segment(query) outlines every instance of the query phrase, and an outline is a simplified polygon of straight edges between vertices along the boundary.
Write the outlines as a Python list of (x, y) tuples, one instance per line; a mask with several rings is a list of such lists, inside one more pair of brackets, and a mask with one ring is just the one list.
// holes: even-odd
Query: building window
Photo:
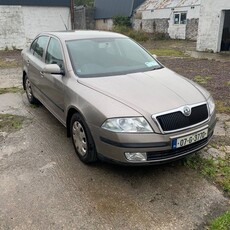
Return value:
[(174, 24), (186, 24), (187, 18), (187, 13), (185, 12), (176, 12), (178, 13), (174, 13)]

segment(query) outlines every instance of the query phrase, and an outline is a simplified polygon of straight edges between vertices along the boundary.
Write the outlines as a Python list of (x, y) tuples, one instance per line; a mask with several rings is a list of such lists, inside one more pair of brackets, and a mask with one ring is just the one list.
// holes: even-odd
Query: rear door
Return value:
[(45, 56), (45, 52), (48, 44), (49, 38), (48, 36), (44, 36), (42, 35), (37, 38), (32, 44), (28, 53), (28, 59), (25, 61), (27, 62), (28, 76), (30, 80), (32, 87), (33, 92), (36, 98), (37, 96), (39, 100), (43, 100), (42, 89), (43, 83), (44, 85), (42, 69), (44, 68), (45, 64), (44, 58)]

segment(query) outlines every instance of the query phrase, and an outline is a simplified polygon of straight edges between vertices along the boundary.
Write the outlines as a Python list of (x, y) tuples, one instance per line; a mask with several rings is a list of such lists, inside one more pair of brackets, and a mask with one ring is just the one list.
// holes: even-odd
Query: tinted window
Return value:
[(77, 75), (82, 77), (116, 75), (120, 74), (124, 74), (136, 72), (149, 71), (157, 68), (161, 68), (161, 66), (155, 59), (136, 43), (130, 39), (126, 38), (107, 38), (105, 39), (96, 39), (74, 40), (66, 42), (72, 65)]
[(40, 36), (38, 39), (34, 48), (34, 56), (39, 57), (37, 58), (42, 59), (43, 55), (47, 45), (49, 38), (50, 37), (44, 36)]
[(51, 38), (47, 49), (46, 58), (45, 62), (48, 64), (57, 64), (61, 67), (59, 68), (63, 68), (63, 59), (60, 45), (59, 41), (53, 38)]

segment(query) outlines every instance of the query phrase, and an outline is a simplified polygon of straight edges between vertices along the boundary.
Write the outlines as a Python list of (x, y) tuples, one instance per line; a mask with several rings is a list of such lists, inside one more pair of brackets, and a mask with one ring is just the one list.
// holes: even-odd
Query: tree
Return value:
[(84, 5), (93, 6), (94, 4), (94, 0), (75, 0), (75, 3), (78, 7), (80, 5)]

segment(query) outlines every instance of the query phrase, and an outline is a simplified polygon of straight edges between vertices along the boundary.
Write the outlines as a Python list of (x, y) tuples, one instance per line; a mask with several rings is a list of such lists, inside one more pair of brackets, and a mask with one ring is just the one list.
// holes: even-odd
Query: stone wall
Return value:
[(198, 29), (199, 19), (187, 19), (186, 30), (186, 39), (191, 40), (192, 40), (196, 41), (197, 39), (198, 33)]
[(167, 34), (168, 32), (168, 25), (169, 27), (168, 19), (166, 18), (162, 19), (133, 19), (133, 29), (139, 31), (137, 30), (142, 30), (148, 33), (163, 33)]

